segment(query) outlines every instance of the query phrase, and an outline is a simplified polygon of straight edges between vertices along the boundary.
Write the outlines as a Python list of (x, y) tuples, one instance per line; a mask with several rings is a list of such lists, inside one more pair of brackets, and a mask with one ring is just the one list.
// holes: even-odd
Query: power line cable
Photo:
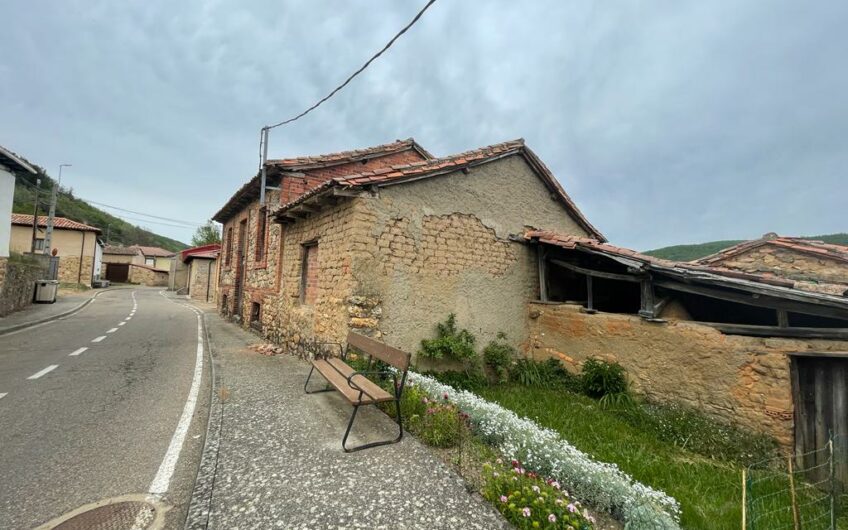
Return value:
[(125, 220), (130, 220), (140, 222), (179, 228), (194, 229), (198, 227), (196, 225), (180, 224), (175, 224), (162, 222), (158, 221), (154, 221), (146, 219), (135, 218), (123, 215), (115, 215), (120, 219)]
[(270, 126), (266, 126), (266, 129), (272, 129), (295, 121), (306, 115), (331, 98), (348, 84), (393, 45), (395, 41), (405, 33), (421, 18), (424, 13), (436, 0), (429, 0), (428, 2), (405, 27), (404, 27), (378, 52), (367, 61), (341, 84), (334, 89), (327, 95), (316, 103), (299, 114), (293, 117)]
[(114, 206), (83, 198), (79, 198), (82, 200), (89, 203), (104, 207), (126, 212), (171, 222), (179, 223), (196, 227), (205, 225), (207, 223), (199, 223), (158, 216)]

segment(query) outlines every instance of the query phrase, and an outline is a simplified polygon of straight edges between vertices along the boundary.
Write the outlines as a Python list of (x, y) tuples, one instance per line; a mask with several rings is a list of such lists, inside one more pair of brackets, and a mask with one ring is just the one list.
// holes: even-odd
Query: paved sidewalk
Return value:
[(0, 318), (0, 335), (25, 327), (56, 318), (77, 308), (103, 290), (74, 294), (60, 294), (54, 304), (32, 304), (21, 310)]
[[(509, 528), (506, 522), (481, 497), (469, 494), (462, 480), (409, 434), (401, 443), (346, 455), (339, 446), (352, 408), (335, 393), (304, 395), (303, 388), (309, 364), (289, 356), (266, 357), (248, 349), (247, 345), (260, 339), (223, 320), (214, 313), (205, 314), (212, 349), (215, 382), (209, 434), (186, 528), (246, 529), (253, 528), (320, 529), (328, 528), (439, 529), (486, 529)], [(360, 412), (353, 430), (371, 437), (391, 437), (397, 431), (394, 422), (370, 406)]]

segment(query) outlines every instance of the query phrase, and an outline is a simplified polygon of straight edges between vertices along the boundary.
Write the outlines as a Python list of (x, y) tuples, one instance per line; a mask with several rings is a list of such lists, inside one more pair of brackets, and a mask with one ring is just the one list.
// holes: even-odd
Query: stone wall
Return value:
[(169, 273), (164, 271), (161, 271), (142, 266), (131, 264), (129, 268), (129, 273), (128, 282), (148, 286), (167, 286)]
[(11, 257), (13, 258), (0, 258), (0, 317), (22, 308), (32, 303), (34, 292), (35, 281), (43, 278), (47, 271), (47, 267), (33, 260)]
[(761, 338), (725, 335), (710, 327), (691, 322), (675, 321), (652, 323), (635, 316), (603, 313), (587, 314), (579, 305), (540, 303), (529, 303), (530, 339), (526, 352), (536, 360), (555, 358), (576, 371), (588, 357), (596, 357), (623, 364), (635, 390), (652, 400), (681, 402), (696, 408), (720, 420), (773, 435), (785, 448), (792, 446), (794, 429), (790, 353), (848, 351), (848, 342), (840, 341)]
[[(768, 273), (799, 282), (797, 287), (840, 295), (848, 288), (848, 263), (839, 260), (821, 256), (814, 256), (803, 252), (771, 246), (766, 244), (726, 259), (716, 265), (752, 273)], [(817, 283), (831, 284), (817, 287)]]
[(215, 302), (215, 292), (217, 264), (217, 260), (194, 258), (190, 266), (190, 275), (189, 296), (193, 299), (206, 302)]
[(90, 286), (93, 272), (94, 260), (94, 256), (87, 256), (83, 257), (81, 271), (80, 268), (80, 260), (79, 256), (66, 256), (59, 257), (58, 280), (62, 283), (67, 283), (80, 284)]

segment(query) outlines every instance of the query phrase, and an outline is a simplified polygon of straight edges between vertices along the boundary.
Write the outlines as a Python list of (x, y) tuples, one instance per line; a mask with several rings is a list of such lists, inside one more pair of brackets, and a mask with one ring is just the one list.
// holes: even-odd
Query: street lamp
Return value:
[(71, 164), (59, 164), (59, 170), (58, 181), (54, 183), (52, 191), (51, 201), (48, 218), (44, 246), (44, 255), (50, 255), (52, 243), (52, 237), (54, 226), (54, 221), (56, 205), (58, 194), (58, 190), (61, 184), (62, 170), (65, 167), (71, 167)]

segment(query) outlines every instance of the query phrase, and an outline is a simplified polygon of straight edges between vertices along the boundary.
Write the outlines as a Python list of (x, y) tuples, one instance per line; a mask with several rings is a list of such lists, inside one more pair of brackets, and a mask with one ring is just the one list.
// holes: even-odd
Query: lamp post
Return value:
[(58, 194), (58, 189), (60, 186), (63, 167), (71, 167), (71, 164), (59, 164), (59, 170), (58, 181), (54, 183), (52, 191), (51, 201), (48, 218), (43, 251), (45, 255), (50, 255), (52, 243), (52, 237), (54, 226), (54, 221), (56, 205)]

